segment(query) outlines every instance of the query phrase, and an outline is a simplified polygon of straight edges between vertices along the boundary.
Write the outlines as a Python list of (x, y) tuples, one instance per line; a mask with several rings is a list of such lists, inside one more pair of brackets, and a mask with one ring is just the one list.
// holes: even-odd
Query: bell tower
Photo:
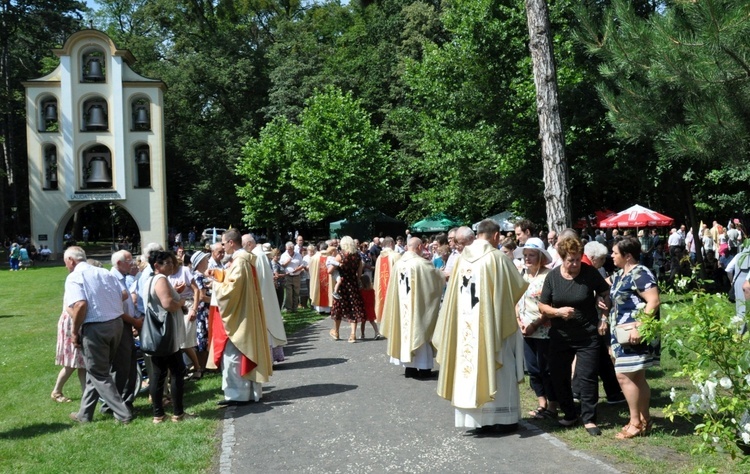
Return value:
[(74, 213), (92, 202), (105, 201), (124, 208), (133, 218), (138, 226), (142, 242), (166, 242), (167, 232), (166, 195), (164, 156), (163, 95), (167, 87), (162, 81), (137, 75), (130, 67), (136, 60), (129, 51), (118, 49), (109, 37), (100, 31), (89, 29), (72, 34), (62, 47), (53, 51), (60, 60), (59, 66), (46, 76), (26, 82), (27, 138), (32, 243), (38, 248), (46, 244), (55, 255), (62, 255), (64, 227)]

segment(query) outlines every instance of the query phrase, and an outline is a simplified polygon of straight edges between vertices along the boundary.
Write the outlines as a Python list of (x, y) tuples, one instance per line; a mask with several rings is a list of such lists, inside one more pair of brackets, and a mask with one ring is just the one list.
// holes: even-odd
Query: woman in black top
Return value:
[(550, 272), (545, 280), (540, 299), (539, 308), (542, 314), (551, 320), (549, 353), (548, 357), (554, 389), (565, 418), (558, 423), (564, 426), (573, 426), (577, 421), (571, 386), (571, 371), (574, 357), (576, 361), (576, 373), (580, 388), (581, 418), (588, 433), (599, 436), (601, 432), (596, 425), (596, 408), (598, 397), (598, 358), (599, 344), (598, 333), (600, 325), (606, 327), (606, 319), (600, 318), (597, 302), (600, 297), (609, 308), (609, 286), (597, 270), (591, 266), (580, 264), (584, 246), (577, 237), (570, 237), (559, 241), (556, 247), (563, 264)]

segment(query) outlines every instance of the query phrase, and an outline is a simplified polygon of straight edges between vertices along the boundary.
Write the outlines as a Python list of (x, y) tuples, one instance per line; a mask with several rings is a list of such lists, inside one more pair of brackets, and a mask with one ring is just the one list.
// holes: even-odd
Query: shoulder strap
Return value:
[(151, 292), (156, 275), (154, 274), (152, 274), (149, 284), (148, 295), (148, 305), (151, 306), (152, 296), (151, 297)]
[(155, 281), (159, 275), (153, 273), (151, 279), (149, 283), (148, 300), (148, 305), (152, 306), (153, 308), (152, 301), (152, 295), (151, 291), (153, 287)]

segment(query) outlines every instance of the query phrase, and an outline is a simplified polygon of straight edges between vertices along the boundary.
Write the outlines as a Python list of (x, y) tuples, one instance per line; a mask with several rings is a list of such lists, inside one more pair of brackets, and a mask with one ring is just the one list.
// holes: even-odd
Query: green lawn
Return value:
[[(145, 396), (140, 396), (135, 403), (138, 418), (129, 426), (116, 425), (111, 418), (97, 414), (93, 423), (78, 426), (69, 421), (68, 413), (77, 409), (81, 393), (74, 375), (65, 387), (65, 394), (73, 399), (73, 403), (57, 404), (49, 398), (59, 367), (54, 365), (57, 321), (62, 307), (62, 293), (67, 270), (63, 267), (46, 267), (17, 272), (0, 271), (0, 367), (0, 471), (44, 473), (65, 472), (207, 472), (211, 467), (219, 448), (220, 413), (214, 404), (220, 395), (220, 376), (208, 374), (201, 381), (186, 384), (186, 409), (199, 417), (180, 424), (165, 423), (158, 425), (151, 424), (151, 412)], [(624, 441), (614, 440), (614, 435), (626, 421), (626, 405), (600, 405), (599, 420), (604, 436), (593, 438), (581, 428), (562, 430), (549, 421), (532, 421), (540, 428), (553, 434), (571, 447), (595, 456), (625, 472), (642, 473), (692, 473), (704, 468), (704, 472), (737, 473), (748, 472), (748, 467), (722, 454), (694, 456), (689, 453), (699, 442), (692, 432), (693, 425), (683, 420), (667, 421), (660, 410), (669, 403), (669, 390), (674, 386), (678, 390), (691, 390), (688, 382), (668, 376), (675, 370), (666, 356), (660, 368), (651, 369), (648, 374), (652, 389), (652, 403), (656, 424), (655, 431), (650, 437)], [(299, 311), (294, 314), (285, 314), (287, 333), (292, 334), (321, 317), (312, 311)], [(522, 392), (524, 413), (536, 407), (536, 400), (526, 382)]]
[[(614, 437), (628, 421), (628, 404), (608, 405), (600, 382), (600, 403), (598, 407), (598, 424), (603, 432), (602, 436), (592, 438), (583, 428), (563, 429), (556, 426), (556, 422), (529, 420), (536, 426), (555, 435), (569, 446), (603, 460), (624, 472), (637, 473), (667, 473), (674, 474), (702, 472), (733, 473), (750, 473), (750, 463), (741, 464), (740, 459), (732, 460), (728, 454), (706, 454), (694, 455), (690, 452), (699, 445), (699, 438), (693, 434), (693, 427), (701, 421), (697, 416), (693, 423), (676, 417), (673, 423), (665, 418), (662, 411), (670, 402), (670, 391), (673, 386), (678, 393), (693, 393), (694, 389), (688, 379), (675, 378), (670, 375), (676, 372), (676, 365), (666, 354), (662, 354), (661, 366), (651, 368), (646, 372), (651, 390), (651, 411), (655, 426), (651, 436), (620, 441)], [(537, 406), (535, 395), (528, 385), (528, 377), (522, 395), (523, 415)]]
[[(198, 418), (178, 424), (166, 423), (155, 425), (151, 422), (152, 414), (145, 394), (138, 397), (135, 404), (137, 418), (128, 426), (117, 425), (110, 416), (96, 415), (92, 423), (78, 425), (68, 420), (68, 414), (79, 407), (81, 392), (75, 374), (65, 386), (65, 395), (73, 399), (72, 403), (56, 403), (49, 398), (59, 367), (54, 365), (57, 323), (62, 307), (62, 295), (67, 269), (59, 266), (29, 269), (17, 272), (1, 271), (0, 277), (0, 365), (0, 471), (38, 473), (73, 472), (84, 473), (105, 472), (205, 472), (211, 468), (220, 443), (219, 426), (221, 415), (215, 404), (220, 395), (221, 376), (209, 374), (199, 381), (186, 383), (185, 410), (198, 414)], [(292, 333), (320, 317), (313, 311), (305, 311), (286, 318)]]

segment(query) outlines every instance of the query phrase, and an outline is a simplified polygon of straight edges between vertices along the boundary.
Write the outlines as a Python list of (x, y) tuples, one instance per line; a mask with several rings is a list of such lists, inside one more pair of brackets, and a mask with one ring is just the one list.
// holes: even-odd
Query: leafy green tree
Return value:
[(299, 193), (298, 205), (307, 218), (313, 222), (335, 217), (346, 217), (361, 208), (377, 207), (387, 199), (389, 175), (395, 174), (389, 168), (389, 148), (382, 140), (380, 131), (371, 124), (369, 115), (353, 95), (332, 87), (328, 87), (309, 100), (305, 109), (300, 116), (299, 134), (294, 142), (294, 160), (291, 167), (292, 175), (292, 185)]
[(414, 197), (403, 216), (411, 221), (435, 211), (445, 211), (468, 220), (478, 218), (507, 207), (527, 208), (527, 198), (540, 195), (541, 165), (535, 174), (527, 162), (534, 158), (529, 152), (534, 143), (535, 110), (530, 107), (534, 99), (534, 89), (529, 77), (521, 77), (520, 68), (527, 68), (530, 74), (530, 65), (524, 39), (527, 35), (523, 5), (491, 0), (470, 1), (456, 0), (444, 11), (440, 19), (451, 38), (443, 43), (426, 43), (421, 61), (408, 61), (403, 80), (408, 87), (406, 105), (392, 114), (404, 142), (413, 149), (419, 159), (407, 161), (409, 179), (404, 186)]
[[(313, 5), (296, 18), (279, 22), (268, 57), (272, 69), (270, 76), (273, 84), (269, 93), (269, 105), (265, 110), (269, 119), (282, 115), (297, 124), (305, 103), (316, 90), (331, 85), (352, 93), (371, 116), (371, 122), (383, 131), (383, 138), (396, 152), (400, 162), (408, 162), (413, 155), (411, 147), (403, 142), (402, 137), (411, 134), (410, 130), (398, 127), (392, 120), (391, 112), (405, 102), (405, 89), (402, 78), (404, 71), (404, 58), (420, 59), (425, 41), (441, 43), (445, 40), (445, 33), (439, 18), (439, 1), (380, 0), (372, 2), (352, 2), (346, 6), (334, 1)], [(403, 209), (406, 193), (398, 192), (379, 209), (390, 214), (396, 214)], [(394, 169), (405, 169), (401, 164), (394, 164)], [(394, 179), (393, 186), (400, 186)]]
[(272, 41), (270, 26), (274, 17), (294, 7), (295, 2), (253, 1), (130, 0), (103, 0), (104, 8), (99, 19), (104, 29), (123, 47), (132, 48), (134, 53), (142, 54), (135, 66), (141, 74), (162, 79), (169, 86), (165, 96), (165, 124), (170, 225), (183, 229), (201, 222), (205, 225), (238, 225), (241, 220), (241, 206), (238, 200), (226, 199), (218, 205), (215, 198), (219, 190), (230, 190), (238, 183), (234, 170), (237, 158), (241, 155), (242, 145), (258, 133), (265, 122), (261, 109), (266, 105), (269, 84), (266, 52)]
[(269, 47), (267, 56), (270, 68), (269, 77), (271, 84), (268, 96), (268, 104), (264, 110), (268, 121), (283, 115), (291, 122), (298, 123), (298, 118), (305, 105), (305, 101), (314, 95), (315, 90), (336, 83), (336, 77), (326, 66), (334, 55), (337, 47), (337, 41), (352, 23), (351, 9), (336, 2), (328, 2), (318, 5), (313, 5), (291, 18), (279, 18), (273, 36), (273, 44)]
[(269, 230), (282, 230), (289, 225), (302, 226), (335, 217), (346, 217), (363, 208), (376, 208), (386, 199), (388, 190), (388, 148), (382, 141), (380, 132), (370, 123), (370, 117), (350, 93), (345, 94), (337, 88), (329, 87), (310, 98), (299, 118), (300, 124), (293, 124), (282, 116), (269, 123), (261, 132), (259, 138), (250, 140), (245, 147), (236, 171), (244, 184), (238, 187), (238, 194), (242, 202), (245, 222), (251, 227), (264, 227)]
[(295, 142), (299, 133), (298, 128), (282, 116), (266, 125), (257, 139), (251, 139), (245, 146), (235, 172), (245, 184), (237, 187), (237, 193), (243, 205), (243, 220), (251, 228), (267, 228), (267, 234), (271, 236), (271, 230), (280, 230), (287, 224), (299, 224), (299, 208), (297, 204), (300, 195), (297, 189), (291, 183), (291, 171), (294, 158)]

